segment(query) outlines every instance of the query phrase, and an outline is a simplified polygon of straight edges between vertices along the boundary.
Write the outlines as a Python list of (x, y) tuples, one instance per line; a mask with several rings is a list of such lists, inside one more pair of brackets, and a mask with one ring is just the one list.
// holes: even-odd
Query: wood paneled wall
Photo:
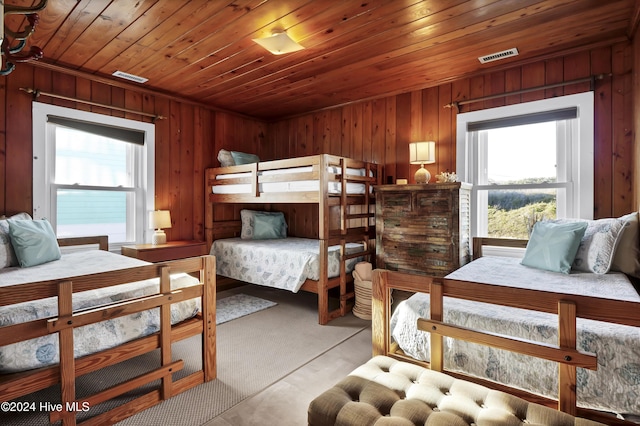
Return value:
[[(384, 165), (385, 182), (394, 182), (398, 178), (407, 178), (411, 182), (417, 166), (409, 165), (408, 143), (426, 139), (436, 141), (436, 163), (428, 167), (435, 181), (435, 174), (444, 171), (455, 171), (456, 108), (444, 108), (444, 104), (574, 80), (599, 74), (608, 75), (595, 83), (595, 192), (594, 218), (619, 216), (637, 209), (634, 179), (634, 124), (638, 124), (633, 114), (632, 74), (634, 54), (632, 43), (621, 43), (610, 46), (595, 48), (455, 81), (437, 86), (376, 100), (362, 102), (283, 120), (269, 125), (269, 137), (272, 143), (270, 155), (274, 158), (283, 158), (324, 152), (377, 162)], [(462, 112), (501, 106), (588, 91), (591, 85), (587, 82), (484, 101), (462, 106)], [(294, 222), (292, 231), (308, 235), (312, 230)]]
[[(155, 208), (171, 210), (173, 227), (166, 230), (168, 240), (187, 239), (204, 240), (204, 168), (220, 166), (215, 157), (220, 148), (254, 152), (257, 143), (264, 139), (265, 123), (188, 102), (127, 88), (113, 86), (75, 75), (35, 67), (28, 64), (19, 64), (13, 73), (0, 79), (0, 164), (0, 214), (11, 214), (22, 211), (32, 213), (32, 97), (18, 90), (22, 88), (37, 88), (41, 91), (163, 116), (168, 118), (156, 121), (156, 141)], [(42, 96), (37, 101), (73, 108), (149, 122), (151, 118), (94, 106)]]
[[(31, 97), (18, 90), (22, 87), (33, 87), (44, 91), (166, 116), (156, 122), (156, 208), (171, 209), (174, 227), (167, 231), (169, 239), (203, 239), (204, 193), (203, 169), (220, 165), (214, 156), (222, 148), (258, 153), (263, 160), (323, 153), (342, 155), (384, 164), (384, 182), (402, 178), (412, 180), (416, 167), (408, 164), (408, 142), (429, 139), (437, 141), (437, 162), (429, 167), (433, 175), (442, 171), (455, 171), (456, 110), (442, 107), (448, 103), (603, 74), (608, 76), (595, 83), (595, 217), (618, 216), (638, 208), (638, 176), (634, 169), (639, 150), (634, 142), (634, 127), (640, 125), (633, 101), (634, 91), (640, 100), (640, 89), (632, 74), (638, 68), (640, 47), (631, 43), (619, 43), (525, 64), (389, 97), (361, 102), (281, 120), (270, 124), (188, 102), (126, 87), (113, 86), (84, 77), (21, 64), (13, 73), (0, 79), (0, 171), (0, 213), (32, 212), (32, 148)], [(463, 112), (581, 92), (589, 89), (589, 82), (505, 97), (463, 106)], [(292, 235), (313, 236), (317, 233), (317, 212), (308, 206), (277, 206), (288, 213)], [(43, 97), (38, 100), (64, 106), (148, 121), (147, 117)], [(239, 206), (216, 209), (217, 219), (237, 219)]]

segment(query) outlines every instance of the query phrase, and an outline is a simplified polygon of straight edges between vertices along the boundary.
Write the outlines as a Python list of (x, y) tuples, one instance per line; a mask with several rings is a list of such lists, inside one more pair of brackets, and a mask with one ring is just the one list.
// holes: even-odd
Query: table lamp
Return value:
[(423, 183), (425, 184), (429, 182), (431, 175), (428, 170), (424, 168), (424, 164), (430, 164), (435, 163), (435, 141), (428, 141), (424, 142), (414, 142), (409, 144), (410, 158), (410, 164), (419, 164), (422, 166), (415, 172), (415, 181), (420, 184)]
[(166, 235), (163, 229), (167, 228), (171, 228), (171, 223), (170, 212), (167, 210), (159, 210), (155, 211), (149, 211), (149, 227), (156, 229), (152, 237), (152, 244), (157, 245), (166, 243)]

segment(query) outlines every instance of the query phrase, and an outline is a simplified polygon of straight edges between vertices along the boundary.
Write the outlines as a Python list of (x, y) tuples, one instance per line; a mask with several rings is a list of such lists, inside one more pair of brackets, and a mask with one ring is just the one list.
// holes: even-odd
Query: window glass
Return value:
[[(56, 213), (57, 223), (56, 232), (58, 237), (67, 237), (101, 235), (108, 235), (111, 243), (121, 243), (132, 240), (132, 235), (128, 232), (127, 221), (130, 211), (135, 205), (134, 192), (124, 192), (75, 189), (66, 188), (56, 189), (57, 207)], [(129, 231), (133, 231), (133, 227), (129, 227)]]
[(500, 238), (511, 238), (528, 239), (534, 225), (538, 221), (557, 218), (557, 189), (510, 189), (503, 190), (480, 191), (479, 199), (487, 199), (487, 213), (486, 232), (484, 236)]
[(104, 186), (132, 186), (132, 177), (134, 172), (133, 163), (130, 158), (133, 154), (134, 146), (120, 141), (80, 131), (59, 126), (55, 126), (55, 183), (60, 184), (74, 184)]
[[(558, 182), (557, 154), (559, 149), (559, 144), (566, 144), (565, 140), (557, 141), (557, 121), (547, 122), (479, 131), (478, 139), (479, 163), (485, 163), (487, 167), (479, 168), (478, 185), (487, 185), (497, 188), (488, 190), (480, 189), (477, 200), (487, 204), (478, 208), (482, 209), (486, 208), (486, 223), (481, 224), (482, 236), (508, 238), (528, 238), (533, 226), (537, 220), (556, 219), (557, 188), (545, 187), (545, 184)], [(543, 187), (531, 188), (539, 185)]]
[(556, 156), (557, 147), (556, 132), (556, 121), (487, 130), (487, 183), (506, 184), (553, 182), (557, 181)]

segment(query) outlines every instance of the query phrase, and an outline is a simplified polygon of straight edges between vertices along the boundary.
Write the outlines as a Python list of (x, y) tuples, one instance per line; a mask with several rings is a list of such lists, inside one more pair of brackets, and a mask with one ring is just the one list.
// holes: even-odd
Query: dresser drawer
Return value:
[(444, 241), (436, 242), (383, 241), (384, 249), (383, 259), (384, 265), (377, 265), (385, 269), (400, 271), (409, 271), (438, 276), (443, 276), (450, 272), (453, 259), (453, 245)]
[(412, 212), (412, 194), (408, 192), (385, 192), (376, 196), (381, 199), (379, 205), (382, 206), (380, 214), (387, 216), (395, 216)]
[(435, 191), (433, 192), (415, 192), (413, 199), (413, 212), (419, 214), (427, 215), (434, 214), (449, 214), (452, 210), (452, 200), (450, 191)]
[(417, 192), (410, 193), (406, 192), (389, 192), (378, 195), (383, 199), (380, 201), (381, 209), (381, 213), (385, 216), (401, 216), (409, 214), (428, 215), (436, 214), (445, 215), (450, 213), (452, 209), (452, 202), (450, 194), (444, 191), (429, 192), (431, 193)]
[(450, 236), (454, 230), (451, 217), (439, 215), (424, 216), (418, 215), (411, 215), (400, 217), (382, 217), (382, 224), (383, 228), (381, 231), (382, 235), (392, 234), (411, 235), (419, 235), (422, 240), (427, 235)]

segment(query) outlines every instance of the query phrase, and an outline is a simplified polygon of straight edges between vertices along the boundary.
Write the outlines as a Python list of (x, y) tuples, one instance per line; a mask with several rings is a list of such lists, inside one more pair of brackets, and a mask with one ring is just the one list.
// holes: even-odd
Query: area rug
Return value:
[(221, 324), (271, 307), (276, 305), (277, 303), (260, 298), (240, 293), (228, 297), (220, 298), (216, 301), (216, 324)]

